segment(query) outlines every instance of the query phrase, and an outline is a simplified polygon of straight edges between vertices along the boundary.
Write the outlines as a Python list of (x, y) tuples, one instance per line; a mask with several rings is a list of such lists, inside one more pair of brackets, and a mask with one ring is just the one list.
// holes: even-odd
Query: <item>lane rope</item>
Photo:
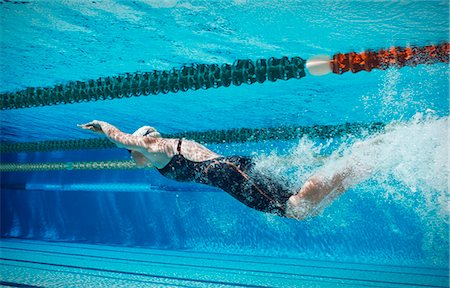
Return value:
[(0, 163), (0, 172), (32, 172), (51, 171), (74, 170), (128, 170), (137, 169), (154, 168), (150, 164), (145, 167), (138, 167), (133, 160), (118, 160), (116, 161), (99, 161), (77, 162), (56, 162), (34, 163)]
[(60, 84), (53, 87), (31, 87), (21, 91), (1, 94), (0, 110), (54, 105), (113, 99), (134, 96), (165, 94), (173, 92), (223, 87), (227, 87), (232, 84), (238, 86), (244, 84), (262, 83), (268, 80), (274, 82), (279, 79), (286, 80), (293, 78), (299, 79), (305, 76), (304, 65), (306, 61), (298, 57), (286, 57), (278, 58), (272, 57), (268, 59), (248, 60), (237, 60), (232, 64), (193, 64), (170, 70), (128, 73), (117, 76), (102, 77), (95, 80), (81, 81), (73, 81), (66, 84)]
[(192, 64), (169, 70), (145, 72), (126, 73), (122, 75), (105, 77), (84, 81), (74, 81), (64, 84), (59, 84), (52, 87), (30, 87), (20, 91), (1, 94), (0, 109), (4, 110), (85, 102), (145, 95), (165, 94), (170, 92), (175, 93), (181, 91), (226, 87), (233, 85), (239, 86), (243, 84), (263, 83), (267, 80), (273, 82), (280, 80), (299, 79), (306, 76), (305, 70), (314, 75), (324, 75), (329, 73), (342, 74), (349, 71), (355, 73), (361, 71), (371, 71), (375, 69), (385, 70), (391, 67), (400, 68), (407, 66), (413, 67), (422, 64), (449, 63), (450, 46), (447, 41), (438, 45), (399, 47), (393, 47), (376, 51), (369, 50), (359, 53), (353, 52), (336, 54), (331, 58), (323, 55), (309, 58), (307, 62), (299, 57), (289, 57), (261, 59), (255, 61), (247, 59), (237, 60), (232, 64)]
[[(324, 138), (339, 137), (345, 135), (359, 135), (363, 133), (374, 133), (382, 131), (386, 124), (379, 122), (371, 123), (348, 123), (336, 125), (291, 126), (286, 126), (270, 128), (240, 128), (225, 130), (198, 131), (170, 134), (162, 134), (162, 138), (183, 138), (206, 144), (235, 143), (256, 142), (270, 140), (278, 140), (283, 141), (297, 139), (306, 136), (313, 138)], [(0, 153), (47, 152), (92, 149), (104, 149), (115, 148), (116, 146), (106, 138), (95, 138), (91, 139), (63, 140), (33, 142), (0, 142)]]

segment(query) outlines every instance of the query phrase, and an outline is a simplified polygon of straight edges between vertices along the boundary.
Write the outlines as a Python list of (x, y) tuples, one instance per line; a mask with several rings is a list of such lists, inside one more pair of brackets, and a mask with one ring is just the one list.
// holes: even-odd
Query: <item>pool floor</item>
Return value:
[(221, 253), (207, 253), (203, 252), (164, 250), (110, 246), (12, 239), (1, 239), (0, 246), (1, 262), (1, 285), (8, 287), (215, 287), (448, 287), (448, 270), (427, 267), (396, 266), (315, 260), (258, 256), (249, 256)]

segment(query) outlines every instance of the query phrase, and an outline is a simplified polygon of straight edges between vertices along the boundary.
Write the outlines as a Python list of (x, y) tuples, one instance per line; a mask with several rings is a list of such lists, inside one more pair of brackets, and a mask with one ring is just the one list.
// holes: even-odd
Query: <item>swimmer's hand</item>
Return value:
[(102, 130), (101, 121), (95, 120), (85, 124), (78, 124), (77, 126), (81, 128), (86, 130), (90, 130), (96, 133), (103, 134), (104, 134), (104, 131)]

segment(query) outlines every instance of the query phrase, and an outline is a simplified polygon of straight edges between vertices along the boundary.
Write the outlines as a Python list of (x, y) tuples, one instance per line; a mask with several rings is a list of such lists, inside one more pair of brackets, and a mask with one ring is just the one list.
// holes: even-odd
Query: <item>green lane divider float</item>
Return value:
[[(161, 134), (166, 138), (184, 138), (207, 144), (255, 142), (269, 140), (286, 140), (297, 139), (306, 136), (313, 138), (317, 137), (322, 138), (339, 137), (345, 135), (358, 135), (362, 133), (373, 133), (381, 131), (386, 125), (378, 121), (374, 123), (349, 123), (337, 125), (290, 126), (271, 128), (239, 128), (227, 130), (214, 130), (199, 132), (188, 132), (172, 134)], [(103, 138), (95, 138), (93, 139), (63, 140), (35, 142), (15, 143), (2, 142), (0, 146), (0, 153), (40, 152), (45, 152), (61, 150), (105, 149), (117, 147), (107, 139)]]
[[(44, 171), (50, 171), (73, 170), (123, 170), (138, 169), (142, 169), (142, 167), (138, 167), (133, 160), (128, 160), (124, 161), (102, 161), (80, 162), (65, 162), (31, 163), (0, 163), (0, 172), (21, 172)], [(153, 168), (149, 165), (143, 168)]]
[(81, 81), (73, 81), (66, 84), (55, 85), (54, 87), (31, 87), (21, 91), (1, 94), (0, 110), (84, 102), (112, 99), (135, 96), (165, 94), (171, 92), (175, 93), (181, 91), (226, 87), (232, 84), (238, 86), (244, 83), (251, 84), (257, 82), (262, 83), (266, 81), (287, 80), (293, 78), (299, 79), (305, 76), (305, 61), (299, 57), (287, 58), (289, 57), (273, 58), (266, 59), (260, 59), (256, 61), (248, 60), (237, 60), (232, 64), (211, 64), (194, 64), (171, 70), (146, 72), (127, 73), (123, 75), (106, 77), (102, 77), (95, 80)]
[(412, 67), (422, 64), (449, 63), (450, 47), (448, 41), (437, 45), (401, 47), (392, 47), (376, 51), (368, 50), (361, 52), (338, 53), (331, 57), (324, 55), (312, 57), (306, 61), (299, 57), (288, 57), (251, 60), (237, 60), (232, 64), (192, 64), (170, 70), (128, 73), (117, 76), (102, 77), (94, 80), (80, 81), (74, 81), (49, 87), (30, 87), (20, 91), (0, 94), (0, 109), (3, 110), (84, 102), (136, 96), (164, 94), (171, 92), (175, 93), (181, 91), (226, 87), (232, 84), (238, 86), (244, 83), (249, 84), (280, 80), (299, 79), (306, 75), (305, 69), (311, 74), (319, 76), (330, 73), (341, 74), (348, 72), (371, 71), (375, 69), (401, 68), (408, 66)]

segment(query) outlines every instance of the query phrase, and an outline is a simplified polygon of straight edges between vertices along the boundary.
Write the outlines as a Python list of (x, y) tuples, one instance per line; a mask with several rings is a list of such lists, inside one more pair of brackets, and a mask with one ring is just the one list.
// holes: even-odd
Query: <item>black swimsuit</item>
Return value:
[(200, 162), (191, 161), (185, 158), (181, 153), (181, 145), (182, 141), (180, 138), (177, 148), (177, 153), (164, 168), (158, 170), (162, 175), (175, 180), (183, 182), (193, 182), (205, 184), (220, 188), (244, 204), (259, 211), (273, 213), (282, 216), (285, 214), (285, 204), (289, 197), (292, 195), (287, 188), (266, 176), (262, 175), (253, 169), (255, 165), (251, 158), (242, 156), (220, 157), (213, 159)]

